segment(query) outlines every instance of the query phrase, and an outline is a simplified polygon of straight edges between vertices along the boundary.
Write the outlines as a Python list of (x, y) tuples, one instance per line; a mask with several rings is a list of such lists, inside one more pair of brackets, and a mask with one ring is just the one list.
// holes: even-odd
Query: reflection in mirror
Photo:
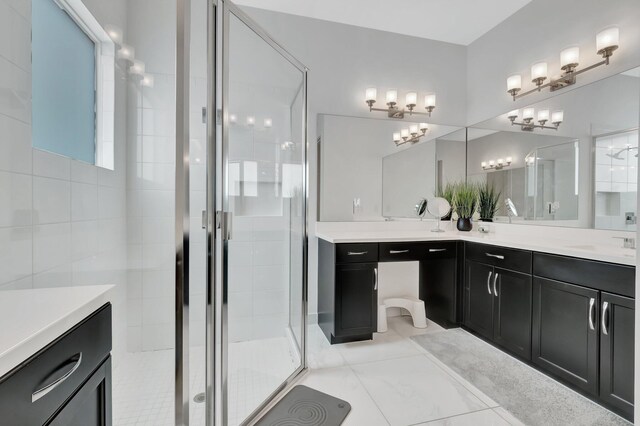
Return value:
[(444, 184), (464, 180), (465, 134), (465, 129), (459, 129), (438, 137), (432, 137), (422, 143), (400, 152), (386, 156), (383, 160), (383, 216), (390, 218), (405, 218), (412, 217), (411, 206), (411, 199), (425, 197), (428, 201), (440, 194), (439, 188)]
[[(480, 123), (468, 129), (467, 158), (468, 181), (486, 183), (501, 193), (500, 207), (494, 220), (511, 222), (557, 226), (626, 230), (635, 230), (638, 155), (638, 119), (640, 108), (640, 69), (634, 69), (560, 94)], [(509, 214), (505, 200), (510, 199), (519, 216)], [(520, 125), (529, 116), (531, 124), (544, 124), (545, 128)], [(563, 116), (558, 126), (546, 122), (560, 116), (560, 110)]]
[[(436, 141), (444, 135), (450, 134), (459, 127), (429, 124), (425, 136), (415, 143), (407, 143), (397, 146), (393, 135), (414, 125), (419, 128), (420, 123), (402, 120), (377, 119), (321, 114), (318, 116), (319, 152), (319, 200), (318, 213), (320, 221), (355, 221), (382, 220), (386, 217), (416, 218), (415, 207), (417, 199), (434, 197), (437, 173), (436, 158)], [(458, 160), (450, 163), (459, 165), (464, 163), (464, 136), (458, 143), (460, 147)], [(464, 166), (460, 171), (464, 175)]]

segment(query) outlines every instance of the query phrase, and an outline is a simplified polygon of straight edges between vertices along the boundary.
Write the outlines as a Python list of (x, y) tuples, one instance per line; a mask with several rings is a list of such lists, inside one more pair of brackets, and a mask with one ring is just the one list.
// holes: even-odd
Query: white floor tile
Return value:
[(409, 340), (404, 338), (393, 330), (389, 329), (386, 333), (374, 333), (373, 340), (341, 344), (336, 346), (347, 363), (351, 365), (397, 358), (412, 356), (420, 353), (418, 349)]
[(497, 407), (492, 410), (506, 420), (510, 425), (515, 426), (524, 426), (524, 423), (523, 423), (512, 415), (512, 414), (503, 408), (501, 407)]
[(331, 345), (317, 324), (313, 324), (308, 327), (307, 345), (308, 363), (309, 368), (314, 369), (337, 367), (345, 365), (345, 361), (336, 345)]
[(410, 316), (397, 316), (388, 318), (388, 328), (394, 331), (404, 337), (408, 338), (412, 336), (444, 331), (445, 329), (436, 323), (430, 320), (427, 320), (427, 328), (422, 329), (414, 327)]
[(469, 413), (425, 423), (421, 423), (416, 426), (509, 426), (510, 424), (506, 420), (490, 409)]
[(348, 366), (332, 368), (317, 370), (313, 370), (303, 378), (300, 384), (304, 385), (344, 400), (350, 403), (352, 407), (351, 411), (342, 426), (361, 426), (365, 425), (370, 426), (385, 425), (389, 424), (353, 371)]
[(352, 368), (391, 425), (409, 425), (453, 416), (489, 408), (462, 385), (423, 355), (413, 357), (354, 365)]

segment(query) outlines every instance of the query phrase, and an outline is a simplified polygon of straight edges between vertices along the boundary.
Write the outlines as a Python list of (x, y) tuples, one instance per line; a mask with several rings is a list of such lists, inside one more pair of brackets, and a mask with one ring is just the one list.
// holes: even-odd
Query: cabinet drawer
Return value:
[(635, 267), (614, 264), (570, 257), (539, 253), (535, 253), (533, 259), (533, 273), (537, 276), (555, 280), (589, 287), (599, 290), (635, 298)]
[(0, 379), (0, 416), (3, 424), (28, 425), (42, 425), (49, 419), (108, 356), (111, 349), (111, 305), (108, 304), (36, 354), (20, 366)]
[(465, 249), (466, 255), (466, 259), (515, 271), (530, 274), (532, 269), (532, 252), (528, 251), (508, 248), (484, 244), (472, 243), (466, 243)]
[(351, 243), (349, 244), (336, 244), (336, 263), (351, 263), (374, 262), (378, 261), (378, 243)]
[(379, 243), (379, 252), (380, 262), (407, 261), (411, 261), (422, 260), (425, 250), (422, 249), (423, 243), (392, 242), (388, 243)]
[(451, 258), (455, 258), (457, 249), (455, 241), (445, 241), (441, 242), (427, 242), (423, 243), (418, 247), (419, 253), (421, 256), (421, 260), (440, 259)]

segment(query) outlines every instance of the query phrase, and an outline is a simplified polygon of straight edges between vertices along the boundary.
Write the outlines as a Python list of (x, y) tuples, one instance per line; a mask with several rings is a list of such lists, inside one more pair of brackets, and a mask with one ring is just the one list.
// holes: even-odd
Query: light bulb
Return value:
[(487, 166), (487, 164), (484, 160), (482, 163), (481, 161), (481, 166), (482, 168), (486, 168)]
[(525, 108), (523, 111), (523, 119), (525, 120), (529, 119), (533, 119), (535, 115), (535, 111), (534, 108)]
[(120, 45), (122, 44), (123, 40), (123, 34), (121, 29), (117, 26), (111, 24), (107, 24), (106, 26), (105, 24), (105, 30), (107, 33), (109, 37), (115, 44)]
[(413, 124), (415, 125), (410, 125), (409, 130), (410, 134), (413, 135), (417, 135), (418, 133), (418, 125)]
[(417, 93), (415, 92), (410, 92), (406, 94), (406, 105), (409, 106), (415, 106), (417, 103)]
[(394, 142), (399, 142), (401, 140), (401, 136), (400, 132), (394, 132), (393, 134), (393, 138)]
[(365, 101), (367, 102), (371, 102), (371, 101), (375, 102), (377, 98), (377, 89), (375, 88), (367, 88), (365, 92)]
[(539, 122), (541, 121), (545, 121), (545, 122), (549, 120), (550, 116), (549, 110), (540, 110), (539, 112), (538, 110), (537, 118)]
[(534, 64), (531, 68), (531, 74), (532, 82), (537, 84), (541, 84), (548, 76), (548, 66), (546, 62), (539, 62)]
[(579, 62), (579, 47), (570, 47), (562, 50), (560, 57), (561, 57), (561, 69), (567, 71), (571, 71), (578, 66)]
[(130, 74), (138, 75), (142, 76), (144, 74), (145, 70), (145, 63), (139, 60), (134, 60), (132, 65), (129, 70)]
[(132, 62), (135, 56), (135, 49), (131, 46), (124, 44), (123, 44), (117, 54), (118, 58), (126, 61), (130, 61)]
[(522, 80), (521, 75), (517, 74), (515, 75), (509, 76), (507, 79), (507, 85), (508, 91), (512, 91), (513, 90), (517, 91), (521, 89), (522, 87)]
[(397, 103), (397, 90), (388, 90), (386, 93), (386, 101), (389, 105), (389, 103), (393, 103), (393, 104)]
[(146, 87), (153, 87), (154, 85), (154, 76), (149, 74), (144, 74), (142, 79), (141, 84), (142, 85)]
[(246, 120), (247, 125), (252, 126), (255, 124), (255, 118), (252, 116), (248, 116)]
[(272, 119), (268, 118), (265, 118), (264, 121), (264, 127), (267, 128), (271, 128), (272, 126)]
[(561, 110), (557, 111), (555, 111), (552, 113), (551, 120), (554, 124), (563, 122), (563, 111)]
[(512, 163), (512, 157), (506, 157), (506, 163), (508, 164)]
[(434, 94), (429, 94), (425, 96), (425, 108), (435, 108), (436, 104), (436, 95)]
[(619, 27), (611, 27), (599, 32), (596, 36), (596, 42), (597, 50), (598, 54), (602, 55), (607, 54), (608, 57), (613, 50), (617, 49), (619, 45)]
[(424, 132), (426, 132), (428, 129), (428, 124), (426, 123), (420, 123), (419, 126), (420, 130)]
[(409, 130), (407, 129), (402, 129), (401, 132), (401, 137), (404, 138), (408, 138), (409, 136)]
[(230, 122), (232, 123), (236, 123), (237, 121), (237, 116), (234, 114), (230, 114), (229, 119)]
[(501, 158), (500, 157), (497, 161), (498, 165), (502, 165), (504, 164), (504, 160)]
[(490, 160), (489, 162), (489, 166), (492, 167), (495, 165), (495, 161), (494, 160)]

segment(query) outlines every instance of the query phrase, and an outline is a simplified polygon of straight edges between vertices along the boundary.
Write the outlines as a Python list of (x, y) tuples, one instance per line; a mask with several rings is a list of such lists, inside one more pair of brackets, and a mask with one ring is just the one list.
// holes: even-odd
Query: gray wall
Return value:
[(459, 107), (466, 103), (466, 48), (462, 46), (351, 26), (251, 8), (242, 8), (289, 51), (310, 69), (308, 86), (309, 106), (309, 221), (310, 225), (309, 256), (309, 310), (312, 315), (316, 312), (317, 276), (317, 240), (313, 238), (317, 207), (317, 159), (315, 142), (317, 138), (317, 113), (326, 113), (364, 117), (371, 117), (363, 98), (365, 87), (378, 86), (380, 102), (385, 88), (397, 88), (400, 94), (412, 89), (422, 93), (434, 90), (438, 95), (438, 106), (429, 123), (460, 125), (466, 123), (466, 111)]
[(599, 68), (580, 76), (577, 85), (583, 85), (640, 65), (640, 2), (636, 0), (618, 0), (612, 1), (588, 0), (559, 1), (555, 0), (534, 0), (467, 47), (467, 121), (469, 125), (552, 96), (548, 90), (533, 94), (513, 102), (506, 92), (506, 79), (510, 74), (522, 73), (524, 87), (532, 87), (526, 83), (530, 74), (530, 66), (534, 63), (543, 60), (548, 62), (550, 75), (560, 74), (559, 57), (560, 51), (569, 45), (580, 45), (581, 64), (588, 65), (601, 59), (595, 52), (595, 35), (599, 30), (611, 25), (619, 26), (621, 47), (616, 51), (609, 66)]

